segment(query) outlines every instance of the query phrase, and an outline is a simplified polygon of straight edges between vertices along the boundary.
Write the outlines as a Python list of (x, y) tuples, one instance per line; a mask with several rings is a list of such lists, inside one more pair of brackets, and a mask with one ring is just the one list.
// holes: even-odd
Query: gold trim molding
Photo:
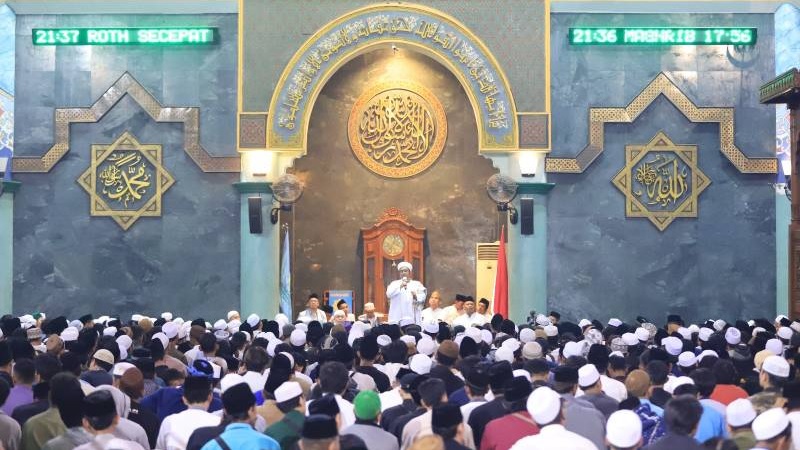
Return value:
[(433, 165), (441, 155), (447, 138), (447, 117), (443, 106), (432, 92), (423, 86), (407, 80), (395, 80), (376, 84), (365, 90), (354, 103), (348, 121), (348, 137), (352, 152), (362, 165), (374, 173), (391, 178), (408, 178), (423, 172)]
[[(158, 144), (141, 144), (132, 133), (126, 131), (110, 145), (91, 145), (91, 164), (76, 181), (90, 196), (90, 216), (111, 217), (126, 232), (140, 217), (160, 217), (162, 213), (162, 196), (174, 183), (174, 179), (162, 165), (162, 146)], [(140, 202), (144, 202), (134, 209), (130, 206)], [(113, 177), (107, 175), (112, 169), (115, 173)], [(108, 202), (116, 202), (118, 206), (114, 207)], [(151, 190), (148, 196), (147, 190)]]
[(199, 107), (163, 107), (130, 73), (126, 72), (110, 86), (90, 108), (56, 108), (54, 131), (55, 142), (42, 157), (18, 156), (13, 157), (13, 172), (32, 173), (47, 173), (70, 151), (70, 124), (75, 123), (96, 123), (106, 114), (126, 95), (130, 95), (133, 100), (144, 109), (155, 122), (182, 122), (184, 126), (184, 150), (203, 172), (230, 172), (237, 173), (241, 171), (240, 156), (223, 157), (210, 155), (200, 143)]
[(719, 123), (720, 150), (741, 173), (777, 173), (777, 159), (773, 157), (748, 157), (734, 144), (734, 107), (698, 107), (662, 72), (653, 80), (624, 108), (606, 107), (589, 109), (589, 144), (574, 158), (547, 157), (545, 167), (547, 172), (556, 173), (582, 173), (604, 151), (604, 124), (609, 123), (631, 123), (661, 95), (667, 99), (689, 120), (694, 123)]
[[(662, 232), (677, 218), (683, 217), (694, 218), (698, 217), (699, 196), (711, 183), (710, 179), (698, 168), (697, 145), (675, 145), (663, 131), (659, 131), (648, 144), (641, 146), (625, 146), (625, 165), (611, 181), (626, 197), (626, 217), (646, 217)], [(673, 154), (672, 159), (665, 154)]]

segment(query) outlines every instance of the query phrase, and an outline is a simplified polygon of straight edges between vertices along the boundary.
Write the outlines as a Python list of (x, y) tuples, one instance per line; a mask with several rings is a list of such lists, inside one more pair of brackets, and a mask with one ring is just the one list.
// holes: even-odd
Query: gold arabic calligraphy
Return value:
[(652, 160), (644, 162), (635, 169), (635, 180), (645, 187), (645, 191), (634, 190), (633, 194), (641, 198), (646, 192), (646, 204), (651, 205), (658, 205), (665, 208), (671, 204), (675, 205), (680, 198), (688, 191), (689, 187), (687, 180), (689, 174), (686, 166), (680, 166), (676, 156), (668, 157), (658, 153)]
[(373, 100), (362, 113), (359, 129), (360, 141), (366, 152), (374, 159), (384, 165), (396, 167), (408, 166), (423, 158), (430, 149), (435, 137), (435, 123), (430, 111), (417, 95), (408, 91), (388, 91)]
[(151, 176), (147, 166), (138, 152), (118, 152), (112, 154), (108, 159), (109, 163), (99, 174), (99, 178), (102, 182), (102, 193), (109, 199), (123, 204), (125, 208), (129, 208), (129, 203), (133, 203), (142, 199), (147, 193), (147, 189), (151, 184)]

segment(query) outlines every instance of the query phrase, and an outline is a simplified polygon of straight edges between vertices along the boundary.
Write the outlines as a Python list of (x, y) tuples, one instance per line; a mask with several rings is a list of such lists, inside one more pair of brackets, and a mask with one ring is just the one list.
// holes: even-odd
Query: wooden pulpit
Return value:
[(385, 293), (389, 283), (398, 278), (397, 264), (403, 261), (409, 261), (413, 266), (413, 278), (425, 283), (424, 251), (425, 229), (416, 227), (409, 223), (406, 216), (399, 209), (391, 207), (385, 210), (372, 227), (362, 228), (360, 239), (362, 258), (363, 294), (364, 302), (373, 302), (377, 312), (388, 313), (388, 306)]

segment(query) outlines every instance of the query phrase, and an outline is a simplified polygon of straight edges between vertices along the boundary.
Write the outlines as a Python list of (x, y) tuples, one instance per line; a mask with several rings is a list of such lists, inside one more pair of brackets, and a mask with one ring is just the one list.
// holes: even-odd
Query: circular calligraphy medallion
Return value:
[(429, 168), (440, 156), (443, 150), (447, 135), (447, 122), (444, 108), (432, 92), (424, 87), (410, 81), (391, 81), (378, 84), (367, 89), (356, 101), (351, 111), (348, 123), (348, 136), (352, 150), (358, 160), (367, 168), (373, 172), (386, 177), (395, 178), (404, 178), (413, 176)]

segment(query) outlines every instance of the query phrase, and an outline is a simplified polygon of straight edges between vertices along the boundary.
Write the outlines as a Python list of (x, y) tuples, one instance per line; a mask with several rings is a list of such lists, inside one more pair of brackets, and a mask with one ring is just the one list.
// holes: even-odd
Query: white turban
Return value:
[(413, 271), (413, 266), (408, 262), (404, 261), (400, 263), (397, 266), (398, 272), (399, 270), (408, 269), (409, 271)]

